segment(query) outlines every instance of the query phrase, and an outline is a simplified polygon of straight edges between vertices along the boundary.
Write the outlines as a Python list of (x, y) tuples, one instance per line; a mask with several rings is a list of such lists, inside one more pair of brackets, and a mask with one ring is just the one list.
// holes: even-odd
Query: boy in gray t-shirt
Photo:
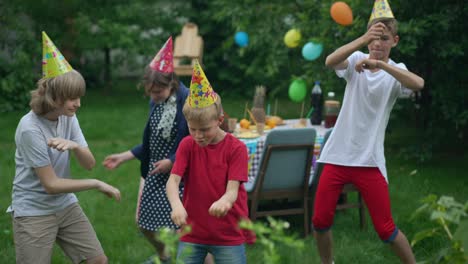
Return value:
[(71, 204), (77, 202), (76, 196), (72, 193), (61, 193), (54, 195), (50, 195), (40, 181), (40, 179), (34, 169), (51, 165), (58, 178), (70, 178), (70, 151), (61, 151), (48, 147), (47, 142), (53, 138), (60, 138), (75, 142), (81, 147), (86, 148), (87, 144), (81, 131), (76, 116), (69, 117), (63, 115), (58, 117), (58, 120), (52, 121), (31, 111), (20, 120), (15, 135), (15, 142), (17, 146), (15, 155), (16, 173), (13, 184), (13, 191), (12, 204), (10, 208), (15, 217), (44, 215), (48, 214), (52, 214), (67, 207)]
[(114, 187), (96, 179), (70, 179), (70, 152), (73, 152), (80, 165), (88, 170), (95, 166), (95, 159), (88, 147), (75, 114), (80, 106), (80, 98), (85, 94), (85, 82), (82, 76), (69, 65), (47, 36), (43, 32), (44, 48), (43, 69), (44, 77), (38, 81), (37, 88), (31, 92), (31, 111), (22, 118), (18, 125), (15, 136), (16, 150), (15, 154), (16, 172), (13, 182), (12, 203), (8, 210), (12, 215), (17, 263), (50, 263), (54, 243), (57, 242), (74, 264), (86, 261), (90, 263), (107, 263), (107, 259), (92, 226), (79, 205), (76, 197), (73, 192), (96, 189), (120, 201), (120, 191)]

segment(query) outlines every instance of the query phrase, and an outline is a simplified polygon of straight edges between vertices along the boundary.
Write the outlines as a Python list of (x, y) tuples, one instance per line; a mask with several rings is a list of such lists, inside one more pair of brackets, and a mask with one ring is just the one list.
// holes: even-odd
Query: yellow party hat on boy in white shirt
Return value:
[(191, 107), (196, 108), (203, 108), (211, 105), (215, 103), (218, 95), (214, 91), (204, 73), (197, 59), (194, 66), (190, 87), (190, 93), (188, 97), (188, 103)]
[(61, 53), (47, 35), (44, 31), (42, 32), (43, 52), (42, 69), (43, 73), (43, 77), (50, 78), (58, 76), (68, 72), (72, 71), (73, 69)]
[(369, 21), (369, 22), (377, 18), (394, 18), (394, 16), (391, 9), (389, 4), (388, 4), (387, 0), (375, 0), (371, 15)]

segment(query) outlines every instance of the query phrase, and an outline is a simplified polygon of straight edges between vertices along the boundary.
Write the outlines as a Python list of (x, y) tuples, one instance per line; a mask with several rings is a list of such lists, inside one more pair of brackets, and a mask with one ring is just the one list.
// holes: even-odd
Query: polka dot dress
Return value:
[[(167, 120), (165, 124), (160, 124), (164, 109), (164, 104), (157, 104), (150, 118), (150, 137), (149, 141), (150, 151), (150, 159), (149, 168), (142, 194), (140, 206), (139, 226), (147, 230), (156, 231), (164, 227), (168, 227), (174, 229), (178, 227), (172, 222), (170, 215), (172, 210), (166, 195), (166, 183), (169, 177), (169, 173), (165, 174), (160, 174), (148, 175), (154, 168), (154, 162), (167, 158), (174, 145), (177, 132), (177, 124), (176, 120)], [(163, 135), (168, 136), (166, 131), (162, 128), (171, 125), (172, 122), (169, 138), (164, 138)], [(179, 188), (179, 195), (182, 196), (183, 188)]]

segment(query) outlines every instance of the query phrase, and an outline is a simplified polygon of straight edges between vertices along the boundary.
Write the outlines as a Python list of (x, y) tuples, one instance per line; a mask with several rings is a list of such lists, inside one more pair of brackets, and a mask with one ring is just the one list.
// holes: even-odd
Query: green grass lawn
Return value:
[[(93, 225), (111, 263), (139, 263), (152, 254), (152, 248), (138, 232), (134, 218), (139, 177), (138, 161), (130, 161), (114, 171), (107, 171), (100, 164), (106, 155), (126, 150), (140, 142), (147, 115), (148, 100), (133, 88), (134, 83), (123, 83), (120, 89), (109, 95), (104, 95), (100, 92), (89, 91), (82, 101), (82, 108), (78, 113), (80, 125), (99, 165), (90, 172), (80, 169), (73, 160), (72, 171), (75, 178), (98, 178), (118, 187), (123, 195), (120, 204), (96, 191), (88, 191), (77, 193), (80, 203)], [(459, 201), (464, 202), (468, 199), (467, 154), (460, 156), (440, 154), (435, 153), (433, 161), (422, 165), (415, 162), (406, 161), (396, 155), (398, 148), (406, 144), (396, 129), (386, 137), (392, 147), (387, 149), (387, 163), (394, 220), (398, 226), (410, 238), (418, 231), (431, 224), (426, 221), (410, 222), (410, 215), (419, 205), (418, 200), (431, 193), (452, 196)], [(335, 259), (335, 263), (398, 263), (397, 259), (390, 251), (387, 245), (381, 243), (370, 222), (369, 216), (367, 229), (363, 231), (359, 230), (357, 209), (337, 212), (333, 229)], [(11, 184), (15, 173), (14, 156), (14, 133), (19, 119), (26, 111), (0, 114), (0, 146), (1, 150), (0, 159), (0, 210), (5, 211), (11, 201)], [(15, 255), (12, 236), (11, 215), (4, 213), (0, 213), (0, 255), (1, 263), (14, 263)], [(300, 252), (295, 252), (284, 246), (278, 249), (283, 257), (282, 263), (320, 263), (313, 238), (308, 236), (305, 249)], [(298, 118), (302, 106), (283, 98), (279, 104), (278, 114), (286, 118)], [(222, 98), (225, 109), (231, 116), (242, 118), (245, 99), (234, 98)], [(418, 259), (424, 258), (439, 248), (441, 241), (435, 241), (422, 243), (414, 248)], [(248, 263), (263, 263), (259, 246), (248, 246)], [(58, 247), (54, 251), (52, 263), (70, 263)], [(291, 232), (301, 232), (302, 224), (298, 218), (284, 218), (292, 223)]]

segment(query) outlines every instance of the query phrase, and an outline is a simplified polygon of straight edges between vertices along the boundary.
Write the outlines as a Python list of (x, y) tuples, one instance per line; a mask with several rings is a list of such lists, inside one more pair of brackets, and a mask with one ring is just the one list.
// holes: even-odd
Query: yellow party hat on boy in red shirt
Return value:
[(164, 73), (171, 73), (174, 71), (173, 64), (173, 45), (172, 36), (170, 36), (163, 46), (158, 52), (149, 65), (153, 70)]
[(389, 4), (388, 4), (387, 0), (375, 0), (371, 15), (369, 21), (369, 22), (377, 18), (394, 18), (394, 16), (391, 9)]
[(44, 31), (42, 32), (43, 52), (42, 69), (44, 78), (50, 78), (58, 76), (64, 74), (73, 70), (73, 69), (61, 53), (47, 35)]
[(194, 66), (190, 87), (190, 94), (188, 97), (188, 103), (191, 107), (196, 108), (203, 108), (211, 105), (215, 103), (218, 95), (214, 92), (199, 63), (197, 59)]

